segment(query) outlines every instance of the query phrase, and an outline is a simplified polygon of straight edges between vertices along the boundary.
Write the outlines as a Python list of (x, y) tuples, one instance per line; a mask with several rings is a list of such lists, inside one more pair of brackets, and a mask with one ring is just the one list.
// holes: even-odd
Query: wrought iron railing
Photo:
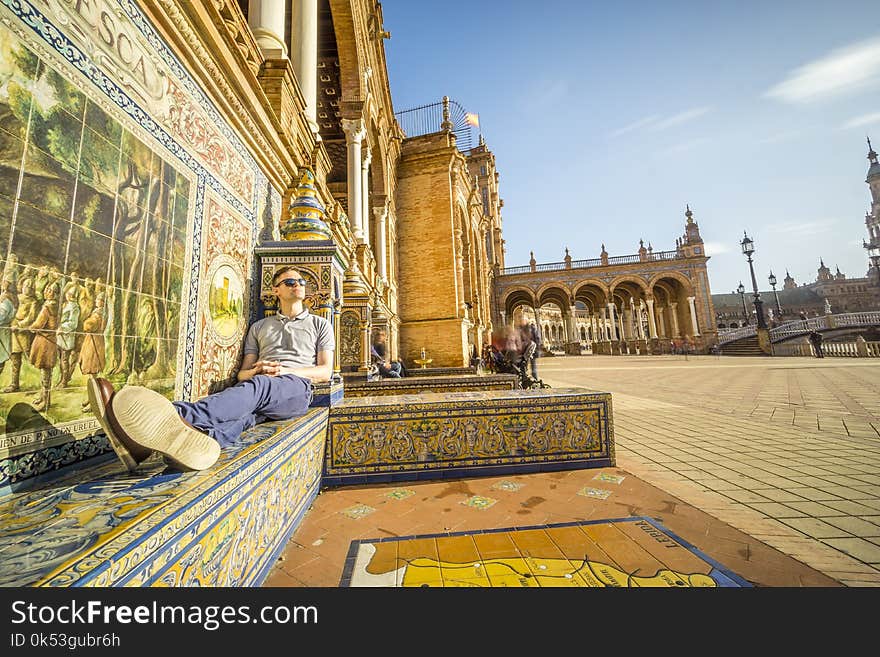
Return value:
[[(443, 121), (443, 101), (395, 112), (395, 115), (401, 128), (407, 137), (414, 137), (440, 132)], [(456, 147), (463, 153), (467, 153), (476, 145), (474, 137), (475, 130), (466, 120), (467, 111), (456, 101), (449, 99), (449, 119), (453, 126), (452, 132), (456, 137)]]

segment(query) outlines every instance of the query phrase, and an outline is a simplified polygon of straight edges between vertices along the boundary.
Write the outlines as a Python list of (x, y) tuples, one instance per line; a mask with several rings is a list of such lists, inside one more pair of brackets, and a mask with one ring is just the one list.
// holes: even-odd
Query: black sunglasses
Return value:
[(289, 278), (276, 282), (275, 286), (285, 285), (288, 287), (293, 287), (296, 285), (303, 287), (305, 287), (307, 283), (306, 279), (302, 278)]

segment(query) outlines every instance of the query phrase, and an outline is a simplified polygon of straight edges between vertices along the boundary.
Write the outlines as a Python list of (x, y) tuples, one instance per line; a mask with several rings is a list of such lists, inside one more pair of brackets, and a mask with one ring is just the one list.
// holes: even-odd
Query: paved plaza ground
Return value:
[[(347, 487), (323, 491), (313, 503), (265, 585), (270, 586), (338, 586), (351, 542), (356, 540), (642, 516), (653, 518), (674, 534), (756, 586), (880, 586), (880, 361), (873, 359), (750, 358), (702, 356), (582, 356), (539, 359), (539, 375), (553, 387), (579, 386), (612, 393), (617, 467), (459, 480)], [(605, 491), (605, 500), (584, 494), (585, 489)], [(474, 506), (474, 496), (491, 502)]]

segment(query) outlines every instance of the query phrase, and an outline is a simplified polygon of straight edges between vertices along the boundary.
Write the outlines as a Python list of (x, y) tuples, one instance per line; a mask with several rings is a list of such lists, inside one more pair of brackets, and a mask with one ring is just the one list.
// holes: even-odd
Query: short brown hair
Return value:
[(279, 281), (279, 277), (283, 274), (287, 273), (291, 271), (295, 271), (302, 276), (302, 272), (296, 266), (292, 265), (282, 265), (281, 267), (276, 269), (273, 274), (272, 278), (272, 282), (273, 286), (277, 286)]

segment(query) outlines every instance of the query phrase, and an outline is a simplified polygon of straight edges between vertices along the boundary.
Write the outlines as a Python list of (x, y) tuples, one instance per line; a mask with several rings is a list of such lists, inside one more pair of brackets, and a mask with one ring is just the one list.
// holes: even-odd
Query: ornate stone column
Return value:
[(609, 302), (607, 305), (608, 311), (608, 319), (609, 339), (613, 341), (617, 339), (616, 332), (615, 308), (613, 303)]
[(644, 301), (640, 299), (638, 307), (636, 308), (638, 333), (640, 339), (645, 341), (646, 338), (643, 320), (643, 313), (645, 308)]
[(669, 337), (666, 328), (665, 318), (666, 314), (667, 307), (659, 307), (658, 317), (660, 326), (660, 331), (661, 337)]
[(347, 187), (349, 219), (354, 237), (359, 241), (364, 242), (364, 235), (362, 209), (361, 143), (366, 133), (363, 119), (342, 119), (342, 126), (346, 135), (347, 157)]
[(633, 340), (637, 339), (638, 332), (635, 323), (635, 300), (631, 297), (628, 311), (624, 314), (626, 315), (624, 324), (628, 334), (627, 336), (627, 340)]
[(361, 183), (362, 215), (364, 223), (364, 229), (363, 244), (370, 245), (370, 231), (369, 229), (370, 213), (369, 171), (372, 157), (371, 149), (368, 145), (362, 148), (363, 156), (361, 164)]
[(700, 336), (700, 334), (697, 321), (697, 317), (695, 307), (695, 297), (690, 295), (687, 299), (689, 304), (690, 315), (692, 324), (693, 334), (696, 337)]
[(576, 308), (575, 306), (570, 306), (569, 308), (568, 323), (568, 337), (567, 342), (579, 342), (579, 337), (577, 329), (577, 325), (575, 312)]
[(264, 57), (269, 60), (287, 58), (288, 54), (284, 39), (285, 0), (249, 0), (248, 9), (248, 23), (256, 41)]
[(373, 208), (373, 213), (375, 218), (377, 242), (374, 247), (374, 251), (378, 265), (379, 276), (386, 283), (388, 279), (387, 270), (387, 231), (386, 226), (388, 211), (387, 203), (379, 207)]
[(681, 337), (678, 320), (677, 313), (677, 302), (671, 302), (670, 305), (670, 311), (672, 323), (672, 329), (673, 337)]
[(654, 315), (654, 298), (650, 298), (646, 300), (647, 308), (648, 319), (649, 329), (649, 334), (650, 338), (655, 339), (658, 337)]
[[(319, 128), (316, 121), (317, 83), (318, 19), (317, 0), (292, 0), (291, 47), (291, 58), (297, 79), (306, 104), (306, 118), (313, 133), (319, 136)], [(285, 0), (272, 0), (278, 2), (282, 7), (282, 18), (284, 9)]]
[(369, 370), (371, 363), (371, 325), (365, 321), (360, 324), (361, 332), (361, 341), (362, 339), (361, 350), (362, 362), (360, 367), (361, 371)]

